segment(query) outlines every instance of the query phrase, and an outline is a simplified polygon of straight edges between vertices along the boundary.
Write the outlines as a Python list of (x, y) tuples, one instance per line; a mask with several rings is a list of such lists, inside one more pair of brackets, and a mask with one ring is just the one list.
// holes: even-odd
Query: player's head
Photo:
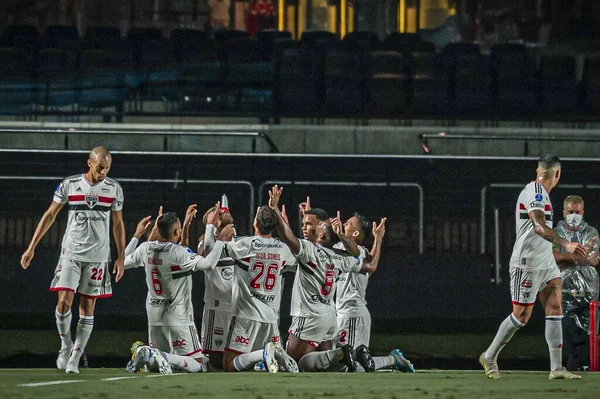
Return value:
[(92, 183), (96, 183), (102, 181), (107, 175), (111, 167), (112, 159), (110, 152), (105, 147), (99, 146), (94, 148), (93, 148), (89, 154), (89, 157), (87, 162), (89, 169), (89, 177)]
[(369, 222), (366, 217), (357, 213), (353, 213), (355, 214), (344, 223), (344, 232), (345, 236), (354, 240), (358, 244), (360, 244), (369, 236), (370, 230)]
[(317, 238), (315, 242), (325, 247), (330, 248), (334, 246), (339, 241), (339, 237), (334, 232), (329, 219), (322, 221), (320, 221), (317, 227), (316, 232)]
[(570, 195), (565, 198), (563, 205), (563, 216), (568, 226), (573, 229), (578, 229), (581, 225), (583, 221), (584, 209), (584, 201), (582, 197), (577, 195)]
[[(234, 221), (232, 216), (229, 210), (223, 210), (221, 213), (221, 223), (219, 227), (219, 230), (226, 226), (234, 223)], [(202, 217), (202, 221), (205, 226), (207, 225), (208, 219), (209, 216), (211, 212), (213, 212), (215, 207), (213, 206), (205, 212), (204, 216)]]
[(302, 220), (302, 228), (303, 238), (312, 242), (316, 242), (317, 238), (317, 228), (320, 222), (326, 221), (330, 219), (326, 211), (320, 208), (312, 208), (304, 213), (304, 216)]
[(276, 228), (278, 224), (278, 217), (276, 212), (272, 209), (267, 206), (262, 206), (259, 210), (256, 217), (254, 227), (256, 232), (261, 235), (271, 235)]
[(161, 237), (166, 241), (179, 242), (180, 237), (182, 232), (180, 221), (175, 212), (167, 212), (162, 215), (158, 220), (157, 225), (158, 231)]
[(550, 184), (550, 189), (554, 188), (558, 183), (561, 176), (561, 166), (559, 158), (550, 154), (548, 154), (541, 157), (538, 161), (538, 166), (536, 170), (538, 180), (542, 179), (546, 181)]

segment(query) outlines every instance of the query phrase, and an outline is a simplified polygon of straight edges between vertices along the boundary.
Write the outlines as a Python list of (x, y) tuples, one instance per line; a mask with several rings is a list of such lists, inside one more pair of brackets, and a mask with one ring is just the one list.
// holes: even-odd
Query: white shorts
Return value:
[(271, 342), (280, 345), (280, 335), (277, 323), (266, 323), (240, 318), (232, 317), (226, 345), (225, 350), (239, 354), (248, 353), (262, 349), (267, 343)]
[(194, 324), (182, 326), (148, 326), (149, 341), (149, 345), (164, 352), (171, 353), (183, 356), (193, 356), (202, 353), (202, 350), (196, 328)]
[(370, 313), (366, 312), (362, 317), (347, 317), (339, 314), (337, 319), (338, 327), (336, 335), (336, 345), (344, 345), (348, 344), (355, 348), (361, 345), (369, 346), (370, 337), (371, 321)]
[(201, 330), (201, 341), (204, 353), (219, 352), (223, 352), (225, 348), (227, 333), (229, 332), (230, 324), (233, 314), (229, 312), (204, 308)]
[(310, 317), (292, 316), (292, 322), (288, 332), (299, 339), (309, 343), (312, 347), (317, 347), (321, 342), (333, 340), (337, 329), (336, 320), (334, 317)]
[(558, 267), (554, 267), (550, 269), (538, 270), (531, 270), (531, 271), (515, 267), (510, 267), (510, 286), (512, 303), (515, 304), (525, 306), (533, 306), (537, 297), (537, 294), (543, 290), (551, 280), (562, 277)]
[(78, 292), (83, 295), (95, 298), (102, 298), (112, 296), (111, 276), (108, 267), (108, 262), (85, 262), (66, 259), (61, 257), (55, 270), (54, 276), (49, 289), (52, 291), (66, 291)]

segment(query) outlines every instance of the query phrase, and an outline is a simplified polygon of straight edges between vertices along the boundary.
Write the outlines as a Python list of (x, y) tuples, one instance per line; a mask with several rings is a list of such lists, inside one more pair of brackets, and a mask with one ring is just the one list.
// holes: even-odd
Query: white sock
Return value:
[(56, 322), (57, 327), (61, 340), (61, 349), (64, 349), (72, 345), (71, 333), (70, 331), (71, 327), (72, 315), (70, 310), (64, 314), (60, 314), (57, 309), (55, 312)]
[(394, 358), (390, 355), (391, 356), (382, 356), (372, 357), (374, 361), (376, 370), (382, 369), (393, 366), (394, 362)]
[(176, 367), (189, 373), (196, 373), (204, 371), (204, 366), (195, 359), (191, 357), (178, 355), (174, 354), (164, 353), (164, 355), (167, 360), (169, 364)]
[(355, 362), (356, 373), (357, 372), (365, 372), (365, 369), (357, 362)]
[(298, 363), (299, 368), (303, 371), (328, 371), (332, 366), (334, 371), (338, 371), (341, 365), (339, 363), (343, 357), (343, 353), (340, 347), (339, 349), (335, 349), (324, 351), (314, 351), (303, 356)]
[(545, 337), (548, 345), (551, 365), (551, 371), (559, 370), (562, 369), (562, 347), (563, 343), (562, 324), (562, 316), (546, 316), (545, 327)]
[(500, 325), (496, 335), (493, 340), (490, 346), (486, 351), (484, 355), (484, 358), (489, 361), (496, 361), (499, 353), (510, 340), (513, 336), (517, 330), (525, 326), (525, 324), (520, 322), (515, 316), (511, 313)]
[(259, 350), (245, 354), (242, 354), (234, 358), (234, 366), (237, 371), (244, 371), (253, 367), (257, 363), (263, 361), (263, 350)]
[(80, 316), (79, 319), (76, 332), (76, 337), (73, 349), (73, 356), (81, 356), (82, 352), (84, 351), (90, 336), (93, 329), (94, 320), (94, 316)]

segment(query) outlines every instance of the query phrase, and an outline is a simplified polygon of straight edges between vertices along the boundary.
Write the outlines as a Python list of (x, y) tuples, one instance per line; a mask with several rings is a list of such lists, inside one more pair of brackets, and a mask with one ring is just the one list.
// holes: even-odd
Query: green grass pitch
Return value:
[(183, 374), (164, 376), (149, 373), (127, 374), (121, 369), (82, 369), (80, 375), (68, 375), (55, 369), (2, 369), (0, 373), (0, 396), (4, 398), (24, 398), (37, 397), (46, 399), (57, 398), (63, 399), (80, 398), (177, 398), (194, 397), (217, 398), (329, 398), (438, 398), (442, 399), (477, 398), (578, 398), (597, 398), (600, 391), (600, 373), (586, 373), (581, 381), (548, 381), (548, 372), (504, 372), (501, 380), (486, 380), (482, 371), (420, 371), (413, 375), (396, 372), (378, 372), (370, 374), (354, 373), (302, 373), (295, 375), (281, 373), (273, 375), (263, 372)]

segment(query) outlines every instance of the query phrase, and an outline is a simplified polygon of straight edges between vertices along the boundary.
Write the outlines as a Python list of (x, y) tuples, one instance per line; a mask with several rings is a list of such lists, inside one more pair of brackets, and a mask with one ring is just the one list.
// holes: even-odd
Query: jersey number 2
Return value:
[[(270, 291), (274, 288), (276, 281), (277, 276), (276, 273), (278, 269), (278, 263), (273, 262), (268, 265), (265, 278), (264, 279), (264, 288), (266, 291)], [(253, 264), (252, 270), (254, 271), (258, 270), (254, 277), (250, 280), (250, 287), (256, 289), (261, 289), (261, 279), (265, 273), (265, 266), (264, 262), (258, 261)]]

